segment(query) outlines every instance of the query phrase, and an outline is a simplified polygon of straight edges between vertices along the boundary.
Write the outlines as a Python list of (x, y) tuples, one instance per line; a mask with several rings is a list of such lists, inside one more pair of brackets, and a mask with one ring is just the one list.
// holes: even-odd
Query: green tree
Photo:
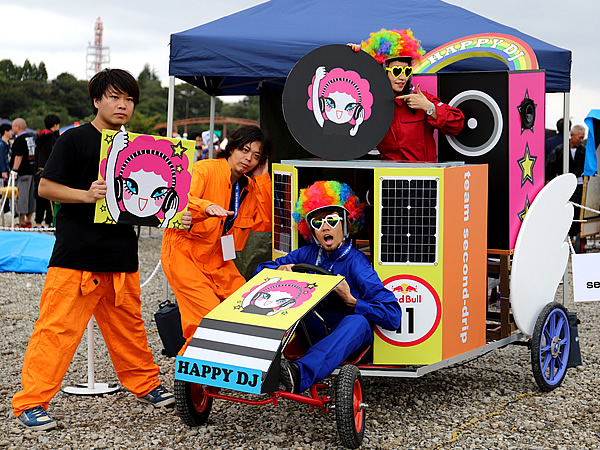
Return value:
[[(80, 120), (92, 112), (92, 107), (87, 89), (87, 82), (83, 80), (78, 80), (71, 74), (64, 72), (57, 76), (56, 80), (52, 80), (50, 87), (52, 103), (55, 107), (63, 107), (67, 110), (69, 117), (67, 121)], [(60, 118), (64, 121), (68, 118)]]
[(158, 116), (157, 122), (166, 122), (168, 90), (162, 87), (156, 74), (147, 63), (138, 77), (138, 83), (140, 87), (140, 101), (136, 108), (136, 112), (140, 112), (147, 116)]
[(259, 120), (259, 96), (245, 96), (242, 100), (235, 103), (225, 103), (222, 108), (221, 115), (231, 117), (245, 118), (255, 120)]
[(142, 134), (155, 134), (154, 128), (157, 122), (159, 115), (148, 116), (137, 110), (135, 110), (133, 115), (131, 119), (127, 125), (127, 129), (132, 132)]

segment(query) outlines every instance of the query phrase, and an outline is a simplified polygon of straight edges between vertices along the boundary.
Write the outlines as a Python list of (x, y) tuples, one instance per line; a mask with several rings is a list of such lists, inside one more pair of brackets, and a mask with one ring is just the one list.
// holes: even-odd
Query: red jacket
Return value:
[(393, 119), (387, 134), (377, 147), (381, 154), (381, 158), (385, 160), (392, 160), (437, 162), (436, 144), (433, 135), (434, 128), (447, 135), (457, 135), (462, 129), (464, 121), (464, 115), (460, 110), (443, 103), (436, 97), (426, 92), (422, 93), (435, 105), (437, 116), (435, 120), (423, 110), (413, 110), (408, 107), (403, 100), (396, 98)]

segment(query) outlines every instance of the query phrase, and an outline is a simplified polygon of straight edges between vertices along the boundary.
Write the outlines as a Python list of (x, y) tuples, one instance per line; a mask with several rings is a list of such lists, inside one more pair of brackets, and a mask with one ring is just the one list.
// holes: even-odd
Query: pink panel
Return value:
[[(510, 72), (509, 77), (509, 110), (508, 114), (509, 140), (509, 234), (510, 249), (514, 248), (516, 239), (521, 223), (519, 215), (526, 207), (527, 199), (530, 204), (544, 185), (544, 144), (545, 122), (545, 72), (541, 71), (523, 72)], [(526, 98), (531, 99), (536, 106), (535, 111), (535, 119), (532, 129), (522, 129), (519, 107)], [(529, 148), (529, 157), (525, 154)], [(524, 165), (523, 170), (519, 161)]]

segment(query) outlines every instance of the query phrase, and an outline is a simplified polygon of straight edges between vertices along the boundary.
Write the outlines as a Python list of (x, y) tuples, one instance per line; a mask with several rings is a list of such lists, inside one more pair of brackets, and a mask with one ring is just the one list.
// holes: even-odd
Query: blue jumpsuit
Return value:
[(372, 325), (376, 324), (386, 329), (394, 330), (400, 326), (401, 309), (393, 293), (386, 289), (364, 254), (354, 248), (350, 242), (346, 242), (328, 257), (322, 252), (320, 247), (315, 244), (303, 247), (273, 261), (264, 262), (257, 267), (255, 274), (265, 268), (276, 269), (281, 265), (304, 263), (314, 264), (345, 277), (352, 295), (358, 300), (353, 312), (347, 307), (349, 315), (332, 308), (318, 311), (325, 320), (330, 331), (330, 335), (325, 335), (322, 324), (311, 314), (306, 316), (306, 324), (313, 343), (318, 340), (297, 363), (301, 372), (300, 393), (313, 384), (330, 375), (337, 366), (355, 352), (362, 350), (373, 343)]

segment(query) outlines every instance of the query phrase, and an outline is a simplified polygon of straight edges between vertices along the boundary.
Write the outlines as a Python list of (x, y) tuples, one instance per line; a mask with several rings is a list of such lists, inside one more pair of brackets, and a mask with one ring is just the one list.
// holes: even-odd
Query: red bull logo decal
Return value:
[(401, 326), (396, 330), (386, 330), (377, 326), (374, 331), (385, 341), (393, 345), (406, 347), (416, 345), (427, 340), (435, 331), (438, 327), (441, 319), (441, 304), (438, 294), (428, 282), (413, 275), (399, 275), (387, 279), (383, 282), (385, 287), (393, 292), (402, 310)]
[(418, 288), (416, 285), (412, 285), (405, 283), (396, 286), (392, 289), (399, 303), (422, 303), (422, 296), (418, 292)]

